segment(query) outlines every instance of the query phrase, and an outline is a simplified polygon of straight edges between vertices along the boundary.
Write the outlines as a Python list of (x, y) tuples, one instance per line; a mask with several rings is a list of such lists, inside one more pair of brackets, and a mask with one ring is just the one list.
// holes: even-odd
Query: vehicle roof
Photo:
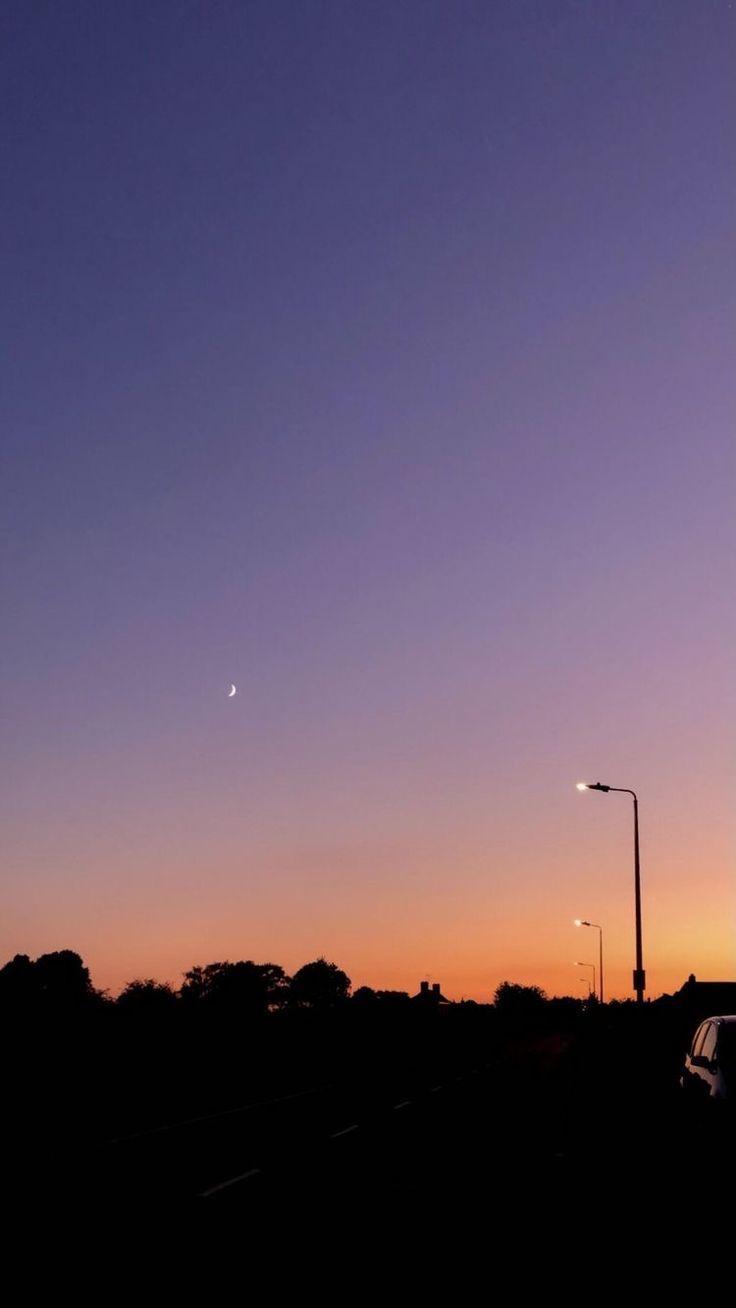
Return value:
[(736, 1015), (714, 1015), (702, 1019), (700, 1025), (708, 1021), (714, 1021), (723, 1023), (736, 1024)]

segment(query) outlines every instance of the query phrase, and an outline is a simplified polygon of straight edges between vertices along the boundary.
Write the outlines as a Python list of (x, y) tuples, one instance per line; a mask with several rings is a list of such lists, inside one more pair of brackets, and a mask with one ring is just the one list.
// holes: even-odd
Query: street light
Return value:
[(587, 920), (575, 919), (574, 924), (578, 927), (591, 927), (599, 930), (599, 991), (601, 1005), (604, 1001), (603, 982), (603, 931), (601, 926)]
[(595, 993), (596, 987), (596, 971), (595, 964), (587, 962), (576, 962), (576, 966), (589, 967), (592, 969), (593, 975), (592, 989), (592, 993)]
[(633, 974), (633, 988), (636, 992), (637, 1004), (644, 1003), (644, 991), (646, 987), (646, 979), (643, 963), (641, 905), (640, 862), (639, 841), (638, 798), (636, 792), (627, 788), (620, 788), (598, 782), (594, 783), (577, 783), (577, 790), (591, 790), (607, 793), (612, 792), (632, 795), (634, 812), (634, 855), (635, 877), (635, 922), (636, 964)]
[(590, 981), (586, 978), (580, 977), (582, 978), (578, 978), (581, 984), (585, 984), (588, 988), (588, 998), (590, 999), (592, 993)]

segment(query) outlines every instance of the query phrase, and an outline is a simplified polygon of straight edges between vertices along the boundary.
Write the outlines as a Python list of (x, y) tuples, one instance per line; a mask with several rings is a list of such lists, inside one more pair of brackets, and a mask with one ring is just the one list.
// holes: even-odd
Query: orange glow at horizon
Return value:
[[(194, 823), (174, 854), (164, 841), (132, 841), (133, 849), (112, 859), (94, 832), (80, 833), (78, 857), (59, 868), (55, 892), (35, 908), (33, 926), (15, 904), (12, 952), (39, 953), (66, 946), (81, 952), (96, 984), (115, 994), (128, 980), (149, 975), (178, 985), (186, 968), (217, 960), (247, 958), (280, 963), (288, 973), (321, 954), (347, 971), (354, 985), (416, 992), (423, 977), (439, 981), (447, 998), (489, 1001), (501, 980), (541, 986), (549, 995), (581, 994), (577, 956), (598, 960), (598, 932), (574, 926), (576, 912), (603, 925), (605, 998), (630, 998), (634, 940), (630, 810), (626, 803), (583, 801), (546, 790), (527, 813), (528, 795), (510, 820), (500, 825), (479, 811), (477, 792), (419, 821), (421, 814), (385, 814), (382, 839), (343, 831), (339, 844), (312, 829), (310, 841), (283, 840), (276, 856), (265, 845), (247, 857), (238, 848), (236, 821), (225, 830), (216, 882)], [(725, 913), (727, 833), (712, 820), (707, 843), (685, 833), (681, 808), (664, 790), (645, 805), (642, 838), (644, 952), (648, 998), (677, 989), (692, 971), (702, 980), (733, 977), (733, 933)], [(309, 826), (304, 812), (292, 819), (294, 829)], [(583, 930), (590, 938), (585, 952), (578, 954)], [(665, 839), (658, 833), (669, 821), (675, 826)], [(96, 875), (102, 857), (106, 857), (106, 877)], [(696, 879), (692, 874), (694, 857), (702, 858)], [(477, 823), (471, 836), (471, 810)]]

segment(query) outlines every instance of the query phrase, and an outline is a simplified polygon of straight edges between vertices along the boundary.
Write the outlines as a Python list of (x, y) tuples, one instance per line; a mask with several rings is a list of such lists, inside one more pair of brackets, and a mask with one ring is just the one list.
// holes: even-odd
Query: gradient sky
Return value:
[(294, 968), (323, 953), (360, 984), (413, 989), (428, 975), (451, 997), (487, 998), (503, 978), (582, 995), (575, 959), (595, 959), (597, 935), (571, 926), (577, 915), (605, 924), (610, 994), (630, 995), (633, 942), (632, 810), (627, 796), (577, 794), (579, 778), (638, 788), (641, 798), (645, 960), (651, 996), (679, 985), (692, 970), (702, 979), (734, 977), (733, 697), (736, 6), (723, 0), (129, 0), (6, 0), (0, 12), (2, 231), (3, 876), (0, 957), (73, 947), (112, 992), (135, 975), (176, 981), (192, 963), (249, 957)]

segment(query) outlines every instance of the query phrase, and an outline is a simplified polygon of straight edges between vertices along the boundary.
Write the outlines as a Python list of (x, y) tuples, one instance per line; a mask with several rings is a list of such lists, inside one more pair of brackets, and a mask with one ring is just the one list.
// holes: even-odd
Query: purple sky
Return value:
[(727, 811), (732, 797), (734, 218), (736, 213), (734, 5), (718, 0), (313, 0), (309, 2), (9, 0), (0, 13), (2, 110), (2, 449), (5, 890), (0, 955), (75, 947), (113, 989), (135, 973), (175, 979), (185, 966), (219, 957), (271, 958), (291, 968), (324, 951), (360, 982), (408, 987), (431, 972), (449, 993), (483, 995), (504, 976), (574, 990), (567, 921), (580, 913), (610, 922), (613, 975), (627, 994), (631, 961), (629, 814), (611, 800), (574, 792), (581, 775), (642, 791), (651, 990), (729, 969), (733, 942), (722, 924), (733, 908)]

